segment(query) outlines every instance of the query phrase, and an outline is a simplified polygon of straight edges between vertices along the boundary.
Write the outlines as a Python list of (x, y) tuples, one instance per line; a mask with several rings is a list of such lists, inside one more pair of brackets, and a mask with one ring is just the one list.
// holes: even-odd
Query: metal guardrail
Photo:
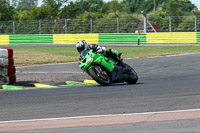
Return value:
[[(6, 34), (6, 35), (17, 34), (69, 34), (92, 33), (134, 33), (136, 29), (140, 28), (144, 33), (148, 32), (152, 32), (154, 31), (149, 29), (150, 25), (154, 26), (155, 24), (159, 26), (159, 30), (156, 30), (156, 32), (182, 32), (180, 31), (189, 32), (196, 32), (200, 31), (200, 17), (195, 14), (193, 15), (195, 16), (171, 16), (169, 13), (169, 16), (160, 17), (154, 16), (146, 16), (146, 17), (141, 15), (136, 17), (124, 18), (120, 18), (116, 13), (116, 18), (97, 18), (99, 19), (94, 18), (84, 19), (71, 19), (49, 20), (36, 20), (14, 21), (16, 20), (10, 21), (0, 21), (0, 33), (1, 35)], [(144, 28), (144, 24), (146, 27), (148, 28)]]

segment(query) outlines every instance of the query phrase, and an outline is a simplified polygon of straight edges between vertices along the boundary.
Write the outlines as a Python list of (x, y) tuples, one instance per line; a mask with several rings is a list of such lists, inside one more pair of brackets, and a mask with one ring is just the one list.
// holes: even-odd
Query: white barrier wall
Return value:
[(13, 53), (13, 49), (9, 48), (5, 48), (7, 49), (0, 49), (0, 84), (11, 84), (16, 82), (16, 69), (14, 65)]

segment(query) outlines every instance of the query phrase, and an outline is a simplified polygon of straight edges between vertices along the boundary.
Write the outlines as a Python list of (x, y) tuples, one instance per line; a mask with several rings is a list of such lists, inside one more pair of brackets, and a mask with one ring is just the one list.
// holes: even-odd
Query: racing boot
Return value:
[(109, 55), (114, 59), (116, 60), (118, 64), (122, 66), (124, 71), (126, 72), (131, 71), (132, 68), (126, 64), (122, 61), (121, 56), (123, 52), (121, 50), (120, 54), (118, 51), (112, 49), (108, 49), (110, 50), (107, 50), (107, 55)]
[(127, 72), (131, 71), (132, 68), (121, 60), (118, 60), (118, 63), (122, 66), (124, 71)]

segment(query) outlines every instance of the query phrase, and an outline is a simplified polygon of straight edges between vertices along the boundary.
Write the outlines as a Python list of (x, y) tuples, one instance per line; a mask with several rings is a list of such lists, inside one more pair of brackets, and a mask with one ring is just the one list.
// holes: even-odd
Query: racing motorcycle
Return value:
[(115, 60), (110, 57), (106, 57), (104, 54), (100, 54), (95, 52), (91, 49), (92, 50), (85, 50), (81, 52), (80, 58), (81, 62), (80, 61), (79, 66), (83, 72), (86, 72), (90, 76), (98, 83), (103, 86), (107, 86), (113, 83), (126, 82), (129, 84), (135, 84), (138, 80), (138, 76), (134, 69), (132, 67), (130, 71), (124, 71), (122, 66)]

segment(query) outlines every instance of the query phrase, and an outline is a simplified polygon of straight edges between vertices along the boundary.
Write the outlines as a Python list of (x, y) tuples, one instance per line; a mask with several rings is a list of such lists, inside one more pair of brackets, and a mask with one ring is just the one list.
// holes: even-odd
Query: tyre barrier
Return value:
[(11, 84), (16, 82), (16, 69), (14, 65), (13, 53), (13, 49), (11, 48), (7, 48), (3, 49), (0, 49), (0, 84)]

